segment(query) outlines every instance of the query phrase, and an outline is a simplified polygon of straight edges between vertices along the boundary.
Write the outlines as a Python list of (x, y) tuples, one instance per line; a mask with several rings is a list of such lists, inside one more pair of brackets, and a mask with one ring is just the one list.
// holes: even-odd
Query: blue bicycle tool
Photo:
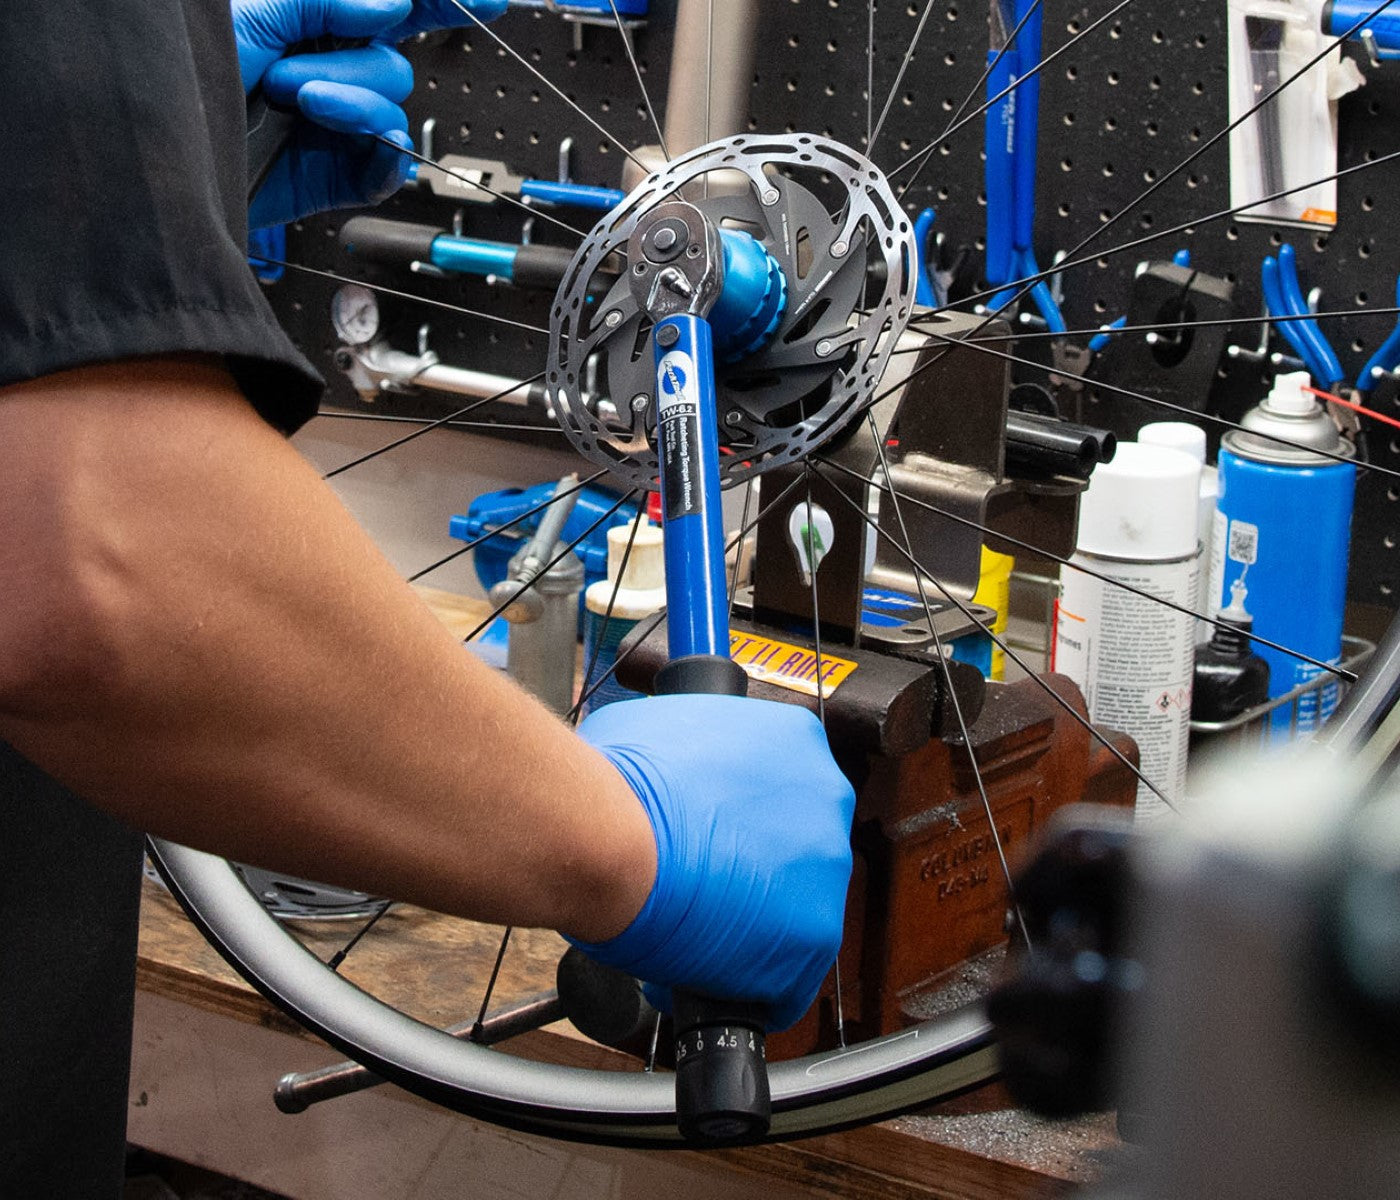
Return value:
[(1324, 33), (1330, 36), (1363, 42), (1379, 61), (1400, 58), (1400, 6), (1393, 6), (1378, 12), (1378, 0), (1327, 0), (1321, 11), (1321, 27)]
[[(1395, 328), (1366, 363), (1357, 379), (1356, 390), (1363, 393), (1369, 392), (1377, 386), (1380, 374), (1393, 371), (1400, 365), (1400, 321)], [(1397, 307), (1400, 307), (1400, 280), (1397, 280)]]
[[(696, 207), (681, 200), (656, 205), (638, 224), (629, 243), (628, 261), (633, 298), (654, 322), (655, 403), (665, 550), (669, 661), (655, 679), (658, 694), (694, 693), (747, 694), (747, 675), (730, 657), (719, 465), (719, 438), (712, 329), (706, 318), (720, 299), (724, 283), (724, 256), (718, 231)], [(678, 1124), (683, 1134), (706, 1142), (760, 1136), (768, 1130), (771, 1108), (764, 1052), (765, 1021), (763, 1007), (681, 992), (673, 994)]]
[[(1041, 274), (1033, 250), (1040, 80), (1029, 72), (1039, 63), (1042, 39), (1042, 0), (990, 0), (991, 43), (986, 87), (989, 104), (985, 117), (986, 247), (986, 276), (989, 284), (1002, 289), (987, 303), (993, 313), (1007, 306), (1021, 289), (1023, 281)], [(1051, 333), (1063, 334), (1068, 330), (1059, 306), (1046, 281), (1038, 278), (1028, 291)], [(1012, 30), (1017, 30), (1014, 45), (1010, 41)]]
[(917, 216), (914, 227), (914, 233), (918, 254), (918, 270), (916, 288), (916, 302), (932, 308), (946, 303), (946, 295), (940, 299), (937, 293), (935, 276), (936, 268), (935, 258), (929, 246), (934, 236), (933, 229), (936, 222), (936, 211), (932, 208), (926, 208)]
[(495, 160), (450, 154), (439, 157), (434, 165), (416, 162), (410, 167), (409, 184), (425, 186), (435, 195), (461, 202), (487, 204), (494, 203), (501, 194), (550, 204), (604, 212), (617, 206), (626, 196), (619, 190), (567, 182), (525, 178), (509, 170), (505, 163)]
[(1327, 390), (1335, 390), (1345, 377), (1337, 355), (1314, 319), (1309, 316), (1310, 310), (1303, 294), (1297, 272), (1296, 253), (1291, 244), (1284, 243), (1277, 256), (1267, 256), (1262, 263), (1262, 288), (1269, 316), (1295, 318), (1276, 322), (1275, 326), (1295, 350), (1317, 386)]

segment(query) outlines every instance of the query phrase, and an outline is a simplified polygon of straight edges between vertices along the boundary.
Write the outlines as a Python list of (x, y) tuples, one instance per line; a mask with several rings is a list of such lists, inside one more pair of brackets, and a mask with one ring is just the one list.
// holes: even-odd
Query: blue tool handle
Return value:
[(1400, 5), (1394, 5), (1377, 14), (1377, 0), (1329, 0), (1322, 8), (1321, 26), (1324, 32), (1333, 37), (1359, 37), (1362, 32), (1369, 30), (1374, 37), (1378, 48), (1385, 51), (1400, 51)]
[(609, 211), (626, 199), (626, 193), (620, 190), (563, 182), (529, 179), (521, 181), (519, 190), (520, 196), (554, 204), (598, 211)]
[[(1284, 323), (1301, 342), (1300, 354), (1320, 385), (1328, 387), (1338, 384), (1344, 377), (1339, 360), (1315, 320), (1310, 318)], [(1307, 314), (1309, 309), (1298, 279), (1295, 250), (1291, 244), (1286, 243), (1280, 248), (1277, 260), (1278, 285), (1285, 305), (1284, 312), (1296, 314)]]
[[(1362, 392), (1368, 392), (1378, 385), (1374, 373), (1377, 369), (1384, 371), (1394, 370), (1400, 362), (1400, 322), (1367, 362), (1357, 380), (1356, 389)], [(1397, 306), (1400, 306), (1400, 280), (1397, 280)]]
[(931, 307), (937, 306), (937, 299), (934, 288), (933, 276), (936, 266), (929, 253), (929, 244), (936, 219), (936, 211), (931, 207), (923, 210), (916, 219), (914, 229), (914, 237), (918, 260), (916, 276), (916, 303)]
[[(985, 146), (986, 234), (985, 278), (992, 285), (1004, 285), (1012, 279), (1012, 244), (1014, 229), (1014, 174), (1015, 92), (990, 105), (984, 117)], [(989, 54), (989, 73), (986, 86), (989, 101), (1005, 90), (1012, 81), (1016, 60), (1015, 49), (1007, 49), (998, 62), (995, 51)]]
[[(710, 692), (744, 695), (748, 677), (730, 658), (719, 468), (719, 445), (712, 331), (707, 321), (695, 315), (664, 317), (654, 328), (657, 436), (665, 551), (669, 661), (655, 680), (657, 693)], [(765, 1058), (765, 1013), (761, 1005), (711, 998), (678, 988), (673, 995), (673, 1019), (676, 1041), (676, 1098), (678, 1127), (685, 1138), (702, 1143), (735, 1142), (762, 1136), (770, 1126), (771, 1104)]]
[(1022, 75), (1021, 64), (1039, 64), (1042, 42), (1043, 6), (1034, 0), (1017, 0), (1016, 20), (1022, 22), (1016, 42), (1016, 75), (1021, 78), (1010, 98), (1014, 100), (1013, 182), (1014, 214), (1013, 246), (1029, 251), (1033, 246), (1038, 145), (1038, 118), (1041, 80), (1039, 73)]

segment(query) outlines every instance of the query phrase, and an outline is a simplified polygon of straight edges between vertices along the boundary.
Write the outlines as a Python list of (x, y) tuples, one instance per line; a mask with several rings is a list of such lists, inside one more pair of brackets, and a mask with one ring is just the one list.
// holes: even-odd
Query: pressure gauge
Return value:
[(380, 318), (377, 300), (371, 289), (356, 284), (344, 285), (336, 291), (332, 299), (331, 312), (334, 329), (342, 341), (350, 345), (363, 345), (373, 340), (379, 330)]

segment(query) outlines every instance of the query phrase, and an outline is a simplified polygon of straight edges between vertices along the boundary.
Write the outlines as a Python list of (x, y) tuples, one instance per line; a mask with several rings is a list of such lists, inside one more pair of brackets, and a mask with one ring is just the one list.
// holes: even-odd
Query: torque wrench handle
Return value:
[[(718, 427), (711, 327), (700, 315), (686, 314), (665, 317), (655, 325), (656, 411), (667, 582), (669, 661), (656, 678), (657, 694), (702, 693), (746, 695), (747, 675), (728, 655), (729, 633), (723, 545), (723, 518), (719, 485)], [(690, 1141), (712, 1144), (752, 1140), (767, 1132), (772, 1112), (765, 1056), (765, 1023), (763, 1005), (710, 998), (677, 988), (672, 997), (676, 1047), (676, 1102), (679, 1131)]]

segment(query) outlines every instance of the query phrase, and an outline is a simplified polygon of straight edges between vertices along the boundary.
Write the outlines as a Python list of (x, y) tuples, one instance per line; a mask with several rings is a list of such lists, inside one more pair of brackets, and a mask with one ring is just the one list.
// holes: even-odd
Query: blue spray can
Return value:
[[(1256, 634), (1330, 664), (1340, 664), (1350, 536), (1356, 467), (1326, 455), (1349, 457), (1354, 452), (1307, 389), (1310, 376), (1303, 372), (1279, 375), (1269, 396), (1242, 418), (1242, 428), (1225, 434), (1219, 458), (1219, 497), (1212, 543), (1210, 615), (1215, 616), (1239, 579), (1248, 590)], [(1257, 643), (1254, 650), (1270, 664), (1270, 698), (1281, 696), (1322, 673), (1322, 668)], [(1303, 697), (1297, 704), (1296, 727), (1299, 734), (1317, 729), (1332, 713), (1339, 699), (1335, 681)], [(1294, 726), (1293, 705), (1283, 705), (1272, 717), (1274, 731), (1285, 738)]]

